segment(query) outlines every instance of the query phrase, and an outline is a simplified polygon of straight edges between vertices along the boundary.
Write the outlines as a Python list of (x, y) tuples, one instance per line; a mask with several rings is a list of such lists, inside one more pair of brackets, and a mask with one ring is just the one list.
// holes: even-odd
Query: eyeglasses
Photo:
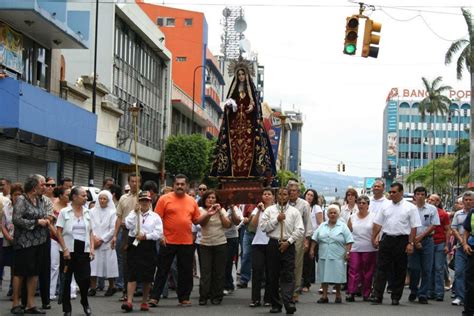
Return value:
[(55, 184), (50, 184), (46, 183), (45, 186), (48, 187), (54, 187), (57, 185)]
[(205, 191), (207, 189), (205, 188), (198, 188), (199, 191)]

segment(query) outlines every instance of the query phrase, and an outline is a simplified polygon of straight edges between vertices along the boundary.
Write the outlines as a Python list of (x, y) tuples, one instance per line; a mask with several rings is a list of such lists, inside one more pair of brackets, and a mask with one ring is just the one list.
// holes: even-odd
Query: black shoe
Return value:
[(249, 305), (249, 307), (257, 307), (261, 306), (261, 302), (259, 301), (252, 301)]
[(27, 309), (24, 310), (24, 314), (46, 314), (46, 312), (42, 310), (35, 306), (36, 307), (34, 307)]
[(444, 298), (442, 297), (437, 297), (435, 300), (439, 302), (445, 301), (444, 300)]
[(222, 298), (213, 298), (215, 299), (211, 299), (211, 303), (214, 305), (220, 305), (222, 301)]
[(292, 303), (290, 303), (285, 306), (286, 314), (294, 314), (296, 312), (296, 308), (294, 304)]
[(91, 316), (92, 314), (92, 313), (91, 309), (89, 305), (85, 305), (87, 306), (83, 306), (84, 314), (85, 312), (86, 316)]
[(317, 302), (319, 304), (324, 304), (329, 303), (329, 301), (327, 297), (325, 298), (321, 297)]
[(395, 305), (393, 306), (399, 305), (399, 300), (397, 299), (392, 299), (391, 305)]
[(342, 302), (342, 298), (340, 297), (336, 297), (335, 300), (336, 305), (337, 304), (341, 304)]
[(248, 288), (248, 284), (246, 283), (239, 283), (238, 285), (237, 283), (237, 288), (243, 289), (244, 288)]
[(378, 305), (382, 304), (382, 298), (378, 298), (374, 297), (370, 299), (371, 303), (371, 305)]
[(414, 302), (416, 300), (417, 296), (416, 294), (410, 294), (408, 298), (408, 299), (410, 302)]
[(18, 305), (14, 307), (10, 310), (11, 314), (18, 315), (22, 315), (24, 314), (24, 310), (21, 305)]
[(200, 306), (204, 306), (207, 305), (207, 299), (199, 299), (199, 304)]
[(51, 309), (51, 305), (49, 304), (43, 304), (42, 307), (43, 310), (50, 310)]
[(11, 297), (13, 293), (12, 290), (13, 289), (9, 289), (6, 295), (8, 296), (6, 297)]
[(422, 304), (428, 304), (428, 301), (426, 297), (419, 297), (418, 300), (419, 303)]
[(365, 296), (363, 298), (364, 303), (365, 302), (369, 302), (370, 300), (370, 298)]
[(351, 295), (346, 296), (346, 302), (354, 302), (355, 300), (354, 294), (349, 294)]
[(88, 295), (89, 296), (91, 296), (92, 297), (96, 295), (97, 291), (96, 289), (92, 288), (90, 290), (89, 288)]
[(70, 312), (64, 312), (63, 316), (70, 316), (73, 314)]
[(270, 313), (281, 313), (282, 311), (282, 309), (277, 307), (273, 307), (270, 309)]

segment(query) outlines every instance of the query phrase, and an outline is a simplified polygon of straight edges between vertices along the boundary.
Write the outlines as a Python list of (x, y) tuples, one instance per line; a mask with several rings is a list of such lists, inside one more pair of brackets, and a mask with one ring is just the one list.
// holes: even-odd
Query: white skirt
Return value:
[(110, 278), (114, 278), (119, 276), (118, 267), (118, 262), (117, 260), (116, 249), (103, 249), (105, 250), (100, 249), (96, 250), (95, 255), (95, 259), (90, 263), (91, 267), (91, 276), (98, 277)]

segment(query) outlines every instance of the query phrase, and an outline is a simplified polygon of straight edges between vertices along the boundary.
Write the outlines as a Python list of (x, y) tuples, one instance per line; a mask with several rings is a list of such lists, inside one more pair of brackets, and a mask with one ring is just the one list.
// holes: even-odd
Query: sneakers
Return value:
[(463, 303), (460, 298), (455, 298), (452, 302), (451, 304), (455, 306), (462, 306), (463, 304)]
[(235, 291), (231, 289), (227, 290), (224, 290), (223, 293), (224, 296), (230, 295)]

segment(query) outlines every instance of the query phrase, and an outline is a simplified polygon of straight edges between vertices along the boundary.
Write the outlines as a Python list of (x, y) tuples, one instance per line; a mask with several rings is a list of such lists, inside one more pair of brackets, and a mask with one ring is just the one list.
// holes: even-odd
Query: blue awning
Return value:
[(129, 152), (127, 152), (111, 147), (98, 143), (96, 143), (96, 147), (95, 154), (98, 157), (102, 158), (116, 162), (129, 165), (131, 162), (131, 157)]
[(31, 85), (24, 82), (15, 80), (11, 78), (0, 79), (0, 128), (16, 128), (81, 148), (90, 151), (96, 151), (97, 116), (96, 115), (65, 100), (55, 96), (37, 87)]

